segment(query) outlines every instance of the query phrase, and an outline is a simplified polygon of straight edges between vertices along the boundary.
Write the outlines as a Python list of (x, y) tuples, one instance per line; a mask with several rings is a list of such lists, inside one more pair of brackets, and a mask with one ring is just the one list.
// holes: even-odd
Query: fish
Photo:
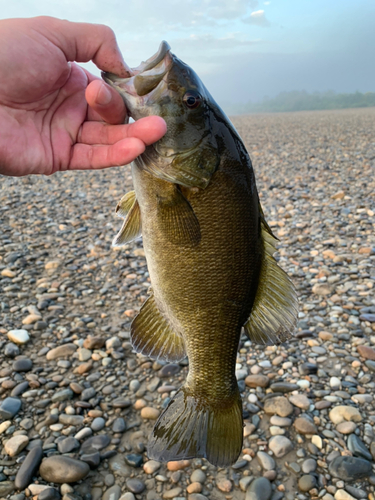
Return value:
[(151, 284), (149, 295), (131, 325), (131, 340), (135, 351), (151, 358), (177, 363), (188, 356), (189, 370), (185, 384), (178, 390), (156, 422), (148, 442), (148, 458), (163, 462), (200, 457), (219, 467), (226, 467), (236, 462), (243, 447), (243, 409), (235, 372), (237, 353), (242, 330), (254, 344), (279, 344), (291, 337), (295, 328), (298, 308), (295, 287), (274, 258), (277, 240), (266, 220), (259, 199), (251, 160), (242, 140), (229, 119), (216, 103), (196, 73), (173, 53), (167, 42), (162, 42), (157, 53), (132, 70), (128, 79), (108, 73), (103, 74), (103, 79), (120, 93), (133, 120), (152, 115), (162, 116), (168, 125), (165, 136), (147, 148), (132, 164), (132, 178), (135, 189), (122, 198), (116, 208), (117, 215), (124, 219), (122, 227), (112, 243), (116, 246), (124, 245), (142, 235)]

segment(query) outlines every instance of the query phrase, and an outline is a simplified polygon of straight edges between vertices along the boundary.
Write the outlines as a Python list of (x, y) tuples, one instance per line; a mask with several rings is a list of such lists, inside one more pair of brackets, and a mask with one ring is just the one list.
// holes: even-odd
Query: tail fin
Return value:
[(209, 401), (195, 398), (190, 390), (185, 385), (178, 392), (161, 415), (156, 423), (148, 444), (148, 454), (149, 458), (164, 462), (168, 461), (204, 457), (215, 466), (226, 467), (234, 463), (237, 459), (242, 449), (243, 433), (242, 404), (238, 388), (231, 399), (223, 401), (220, 405), (216, 403), (212, 405)]

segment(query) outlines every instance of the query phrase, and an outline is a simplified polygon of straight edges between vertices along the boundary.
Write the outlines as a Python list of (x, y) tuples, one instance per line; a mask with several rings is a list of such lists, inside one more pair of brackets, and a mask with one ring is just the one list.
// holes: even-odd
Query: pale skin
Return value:
[(123, 77), (129, 76), (129, 69), (124, 61), (117, 45), (114, 33), (107, 26), (82, 23), (74, 23), (49, 17), (37, 17), (28, 19), (9, 19), (0, 21), (0, 174), (11, 176), (21, 176), (31, 174), (42, 174), (49, 175), (58, 171), (96, 169), (128, 164), (143, 152), (146, 146), (159, 140), (166, 133), (166, 124), (162, 118), (154, 116), (143, 118), (132, 124), (124, 124), (126, 109), (122, 99), (116, 91), (76, 63), (92, 60), (100, 70), (111, 72)]

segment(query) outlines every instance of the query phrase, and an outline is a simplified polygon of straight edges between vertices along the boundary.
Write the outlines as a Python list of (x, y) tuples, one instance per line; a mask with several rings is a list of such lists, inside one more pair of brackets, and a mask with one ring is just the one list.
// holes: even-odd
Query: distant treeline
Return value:
[(358, 92), (350, 94), (338, 94), (333, 91), (309, 93), (305, 91), (291, 91), (289, 92), (283, 92), (272, 98), (265, 97), (262, 102), (249, 102), (243, 105), (233, 105), (229, 111), (232, 114), (241, 114), (271, 112), (285, 112), (309, 110), (322, 110), (351, 108), (368, 107), (375, 106), (375, 92), (370, 92), (364, 93)]

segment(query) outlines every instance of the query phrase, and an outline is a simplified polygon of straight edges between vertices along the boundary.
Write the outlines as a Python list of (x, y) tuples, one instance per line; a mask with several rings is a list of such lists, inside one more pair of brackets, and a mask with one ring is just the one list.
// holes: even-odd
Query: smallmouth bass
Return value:
[(135, 350), (147, 356), (176, 363), (187, 355), (189, 359), (189, 373), (186, 381), (157, 420), (148, 444), (148, 458), (164, 461), (198, 457), (207, 458), (212, 464), (223, 467), (233, 464), (241, 453), (243, 437), (242, 403), (235, 375), (236, 358), (242, 326), (252, 342), (267, 344), (283, 342), (293, 333), (297, 315), (297, 299), (292, 283), (273, 257), (276, 239), (266, 221), (259, 200), (251, 160), (241, 139), (228, 118), (215, 102), (194, 71), (172, 54), (167, 43), (163, 42), (155, 55), (133, 70), (131, 77), (123, 79), (111, 74), (103, 74), (104, 80), (120, 92), (131, 115), (135, 120), (148, 115), (159, 115), (167, 121), (168, 133), (133, 162), (132, 171), (134, 190), (123, 197), (116, 208), (117, 214), (125, 219), (113, 245), (124, 245), (142, 234), (144, 248), (152, 286), (151, 294), (132, 323), (131, 338)]

